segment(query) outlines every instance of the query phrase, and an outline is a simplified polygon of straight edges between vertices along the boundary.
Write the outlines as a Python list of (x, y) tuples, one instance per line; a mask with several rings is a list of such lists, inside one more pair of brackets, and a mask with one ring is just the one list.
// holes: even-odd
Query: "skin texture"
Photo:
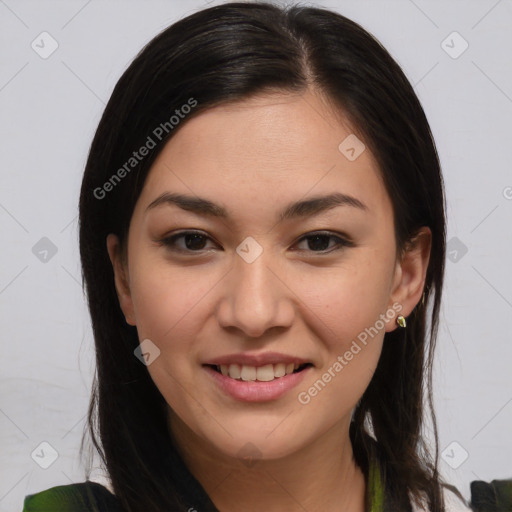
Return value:
[[(379, 360), (385, 331), (397, 329), (394, 316), (326, 386), (304, 406), (296, 396), (311, 387), (342, 356), (361, 332), (374, 325), (381, 315), (398, 303), (405, 318), (421, 299), (430, 250), (430, 231), (424, 227), (414, 246), (399, 260), (396, 255), (392, 205), (369, 149), (350, 162), (337, 147), (352, 131), (347, 121), (318, 93), (309, 89), (304, 93), (267, 93), (200, 113), (183, 124), (153, 164), (130, 222), (127, 262), (122, 258), (117, 237), (111, 233), (106, 244), (113, 265), (118, 296), (128, 324), (137, 326), (140, 341), (149, 338), (161, 353), (148, 367), (149, 373), (169, 405), (169, 429), (177, 441), (188, 466), (221, 511), (337, 511), (360, 512), (364, 511), (365, 480), (360, 468), (355, 464), (348, 432), (352, 412), (369, 383)], [(277, 400), (247, 404), (222, 393), (201, 365), (209, 359), (232, 353), (258, 354), (270, 351), (298, 356), (314, 364), (301, 384)], [(317, 215), (277, 222), (277, 215), (288, 203), (336, 191), (352, 195), (366, 205), (366, 211), (349, 206), (336, 207)], [(165, 191), (202, 196), (228, 209), (229, 219), (202, 217), (169, 204), (145, 211), (148, 205)], [(187, 252), (184, 238), (175, 241), (176, 252), (159, 241), (184, 229), (200, 230), (206, 237)], [(337, 239), (327, 238), (320, 249), (302, 237), (321, 230), (347, 237), (352, 244), (335, 250)], [(235, 250), (250, 235), (264, 250), (256, 260), (248, 264)], [(242, 461), (240, 451), (252, 442), (255, 462)]]

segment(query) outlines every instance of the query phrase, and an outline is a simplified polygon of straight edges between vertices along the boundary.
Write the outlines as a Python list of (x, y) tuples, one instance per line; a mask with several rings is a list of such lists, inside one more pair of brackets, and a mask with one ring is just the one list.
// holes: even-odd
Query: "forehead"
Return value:
[[(233, 162), (244, 162), (250, 170), (258, 164), (260, 172), (275, 172), (281, 163), (288, 165), (293, 161), (298, 168), (306, 155), (310, 155), (312, 160), (332, 163), (340, 157), (338, 147), (340, 142), (353, 132), (346, 116), (340, 115), (338, 111), (328, 104), (324, 96), (308, 90), (302, 93), (261, 93), (250, 98), (217, 106), (201, 113), (184, 124), (169, 142), (163, 153), (171, 151), (174, 157), (184, 154), (206, 160), (209, 155), (216, 156), (215, 161), (218, 165), (226, 166)], [(194, 151), (201, 146), (201, 154)]]
[(279, 206), (303, 198), (336, 192), (344, 193), (359, 198), (374, 213), (390, 206), (376, 161), (361, 139), (355, 134), (347, 118), (323, 97), (308, 90), (302, 93), (283, 93), (261, 94), (248, 99), (211, 108), (185, 121), (159, 154), (148, 175), (139, 201), (145, 208), (159, 195), (167, 191), (212, 198), (217, 203), (226, 205), (227, 212), (252, 208), (256, 212), (255, 204), (261, 208), (280, 210)]

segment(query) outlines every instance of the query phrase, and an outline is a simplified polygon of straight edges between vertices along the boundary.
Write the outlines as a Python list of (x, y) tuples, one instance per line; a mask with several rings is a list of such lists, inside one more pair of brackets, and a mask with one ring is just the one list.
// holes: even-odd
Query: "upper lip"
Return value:
[(292, 363), (301, 365), (306, 363), (310, 363), (310, 361), (294, 356), (273, 352), (265, 352), (267, 353), (255, 354), (250, 354), (244, 353), (232, 354), (216, 357), (209, 360), (204, 363), (206, 365), (213, 365), (217, 366), (234, 364), (259, 367), (270, 364), (277, 364), (282, 363), (287, 364)]

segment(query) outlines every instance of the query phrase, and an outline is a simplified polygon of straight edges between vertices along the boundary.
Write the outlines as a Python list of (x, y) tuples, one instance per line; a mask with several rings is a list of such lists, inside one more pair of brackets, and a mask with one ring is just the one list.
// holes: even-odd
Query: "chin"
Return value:
[(229, 444), (223, 444), (215, 448), (227, 457), (236, 459), (249, 466), (254, 464), (259, 461), (268, 461), (282, 459), (293, 454), (301, 448), (295, 439), (293, 444), (282, 437), (277, 436), (275, 439), (269, 439), (264, 436), (259, 435), (251, 436), (247, 435), (242, 437), (237, 437), (231, 440)]
[(253, 417), (247, 417), (245, 421), (239, 421), (235, 423), (223, 423), (225, 430), (220, 437), (217, 432), (212, 436), (212, 432), (204, 433), (200, 436), (217, 451), (230, 458), (238, 459), (242, 461), (249, 460), (274, 460), (286, 457), (300, 450), (302, 446), (308, 443), (308, 439), (304, 435), (304, 429), (297, 429), (297, 425), (293, 425), (293, 431), (289, 430), (290, 425), (284, 425), (283, 419), (263, 422), (259, 422)]

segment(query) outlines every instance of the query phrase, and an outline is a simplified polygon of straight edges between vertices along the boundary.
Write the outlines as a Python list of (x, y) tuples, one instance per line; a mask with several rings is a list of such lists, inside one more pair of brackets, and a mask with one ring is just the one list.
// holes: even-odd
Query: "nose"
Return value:
[(269, 251), (265, 251), (254, 261), (249, 263), (235, 253), (233, 267), (223, 280), (222, 297), (217, 309), (218, 323), (225, 328), (236, 328), (240, 330), (248, 337), (255, 338), (260, 337), (269, 330), (277, 328), (285, 328), (292, 325), (295, 313), (293, 294), (288, 285), (282, 266), (276, 265)]

